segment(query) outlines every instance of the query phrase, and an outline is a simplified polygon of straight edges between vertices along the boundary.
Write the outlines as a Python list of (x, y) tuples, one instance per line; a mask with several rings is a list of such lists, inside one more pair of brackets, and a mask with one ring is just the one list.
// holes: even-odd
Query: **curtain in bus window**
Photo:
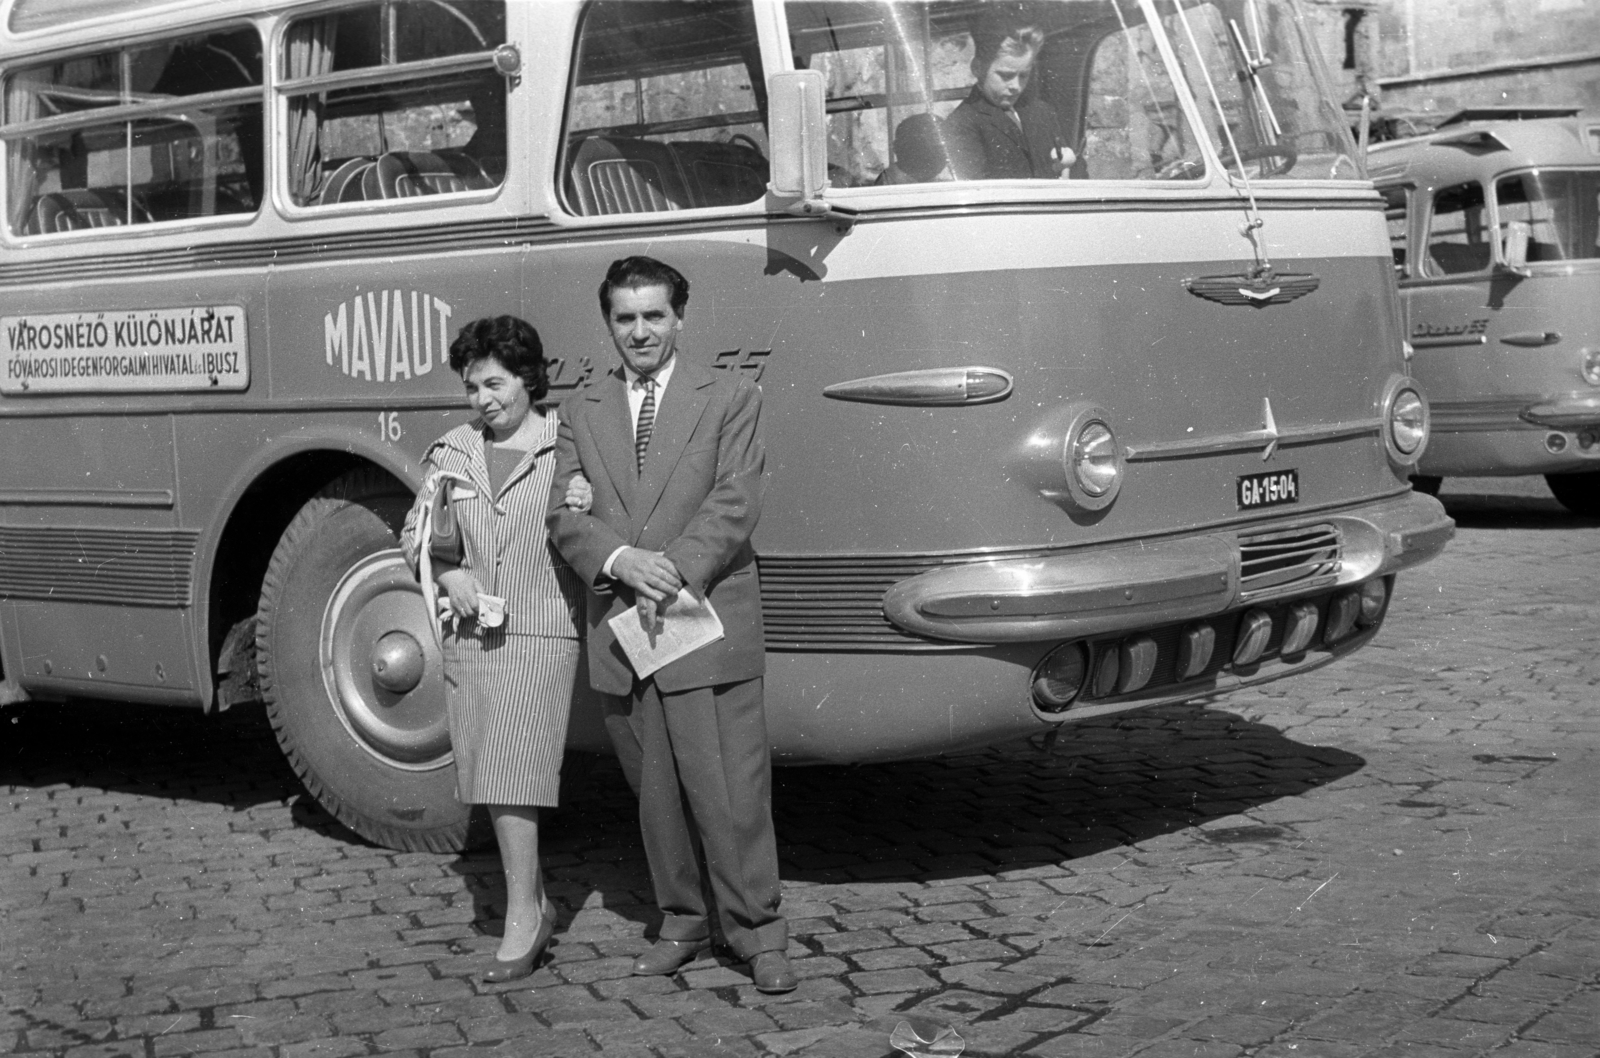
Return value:
[(1592, 170), (1542, 170), (1517, 174), (1499, 179), (1495, 186), (1502, 239), (1514, 224), (1523, 226), (1528, 234), (1527, 258), (1529, 262), (1600, 258), (1600, 172)]
[(1481, 184), (1469, 182), (1442, 189), (1435, 193), (1426, 244), (1427, 252), (1424, 268), (1427, 275), (1440, 276), (1485, 271), (1491, 264), (1491, 252), (1488, 236), (1484, 192)]
[(1231, 176), (1241, 172), (1249, 179), (1360, 179), (1361, 173), (1347, 123), (1329, 95), (1322, 63), (1292, 7), (1280, 0), (1180, 0), (1163, 20), (1207, 127)]
[[(7, 183), (9, 195), (7, 216), (9, 231), (25, 232), (32, 205), (38, 193), (42, 173), (35, 143), (29, 139), (7, 141)], [(23, 123), (39, 118), (41, 111), (39, 98), (19, 79), (14, 78), (5, 87), (5, 120), (9, 123)]]
[(578, 215), (608, 215), (744, 205), (763, 198), (768, 180), (764, 81), (752, 10), (748, 0), (640, 3), (635, 0), (598, 0), (586, 7), (579, 32), (577, 61), (567, 103), (565, 149), (560, 168), (567, 208)]
[[(287, 135), (289, 162), (288, 187), (293, 201), (301, 206), (309, 203), (318, 191), (322, 176), (322, 156), (319, 132), (323, 119), (325, 96), (321, 93), (311, 93), (290, 98)], [(335, 18), (314, 18), (294, 25), (287, 37), (287, 77), (291, 80), (322, 76), (332, 71), (338, 24)]]
[(1193, 179), (1204, 174), (1204, 163), (1152, 34), (1135, 0), (1085, 0), (1075, 3), (874, 2), (870, 0), (804, 0), (788, 5), (791, 44), (798, 66), (822, 72), (827, 84), (830, 183), (836, 187), (909, 184), (972, 179)]

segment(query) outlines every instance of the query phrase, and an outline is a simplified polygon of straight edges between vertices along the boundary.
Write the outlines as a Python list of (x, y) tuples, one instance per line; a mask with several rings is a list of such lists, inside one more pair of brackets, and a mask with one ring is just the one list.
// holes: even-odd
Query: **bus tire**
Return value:
[(1568, 511), (1581, 516), (1600, 516), (1600, 470), (1576, 473), (1546, 474), (1545, 479), (1552, 494)]
[(442, 663), (419, 590), (396, 545), (412, 496), (401, 483), (377, 469), (347, 472), (322, 489), (302, 507), (278, 541), (263, 582), (257, 625), (257, 658), (266, 709), (281, 749), (310, 793), (335, 818), (361, 836), (382, 846), (409, 851), (453, 852), (481, 840), (484, 823), (456, 799), (456, 776), (446, 720)]

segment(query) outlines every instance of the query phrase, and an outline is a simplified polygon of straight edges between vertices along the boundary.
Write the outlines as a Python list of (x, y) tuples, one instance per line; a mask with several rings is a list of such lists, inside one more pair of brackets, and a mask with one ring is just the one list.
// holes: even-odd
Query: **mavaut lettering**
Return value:
[(395, 382), (425, 375), (434, 370), (436, 350), (439, 363), (445, 362), (450, 338), (450, 320), (454, 310), (449, 303), (424, 291), (394, 289), (364, 292), (325, 314), (323, 324), (325, 364), (348, 376), (376, 382)]

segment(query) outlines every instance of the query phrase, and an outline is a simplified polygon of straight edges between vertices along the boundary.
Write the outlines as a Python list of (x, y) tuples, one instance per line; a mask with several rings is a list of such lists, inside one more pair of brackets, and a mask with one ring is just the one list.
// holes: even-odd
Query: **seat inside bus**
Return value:
[(592, 134), (576, 136), (570, 144), (567, 178), (569, 202), (574, 211), (583, 216), (627, 214), (743, 204), (761, 198), (768, 179), (768, 161), (757, 151), (741, 144), (710, 141), (660, 142), (634, 138)]
[(132, 205), (131, 214), (128, 200), (121, 192), (108, 189), (73, 189), (41, 194), (33, 205), (32, 233), (45, 234), (126, 225), (130, 220), (134, 223), (148, 223), (151, 218), (146, 209), (136, 201)]
[(461, 151), (442, 150), (438, 151), (391, 151), (376, 157), (357, 157), (344, 160), (329, 173), (317, 197), (317, 204), (324, 205), (343, 202), (374, 201), (489, 189), (499, 182), (488, 174), (477, 160)]

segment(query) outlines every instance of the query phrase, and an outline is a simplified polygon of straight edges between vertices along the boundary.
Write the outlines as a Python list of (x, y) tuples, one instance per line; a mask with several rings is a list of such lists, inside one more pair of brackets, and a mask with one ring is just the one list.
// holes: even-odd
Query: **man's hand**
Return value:
[(480, 587), (477, 581), (469, 572), (459, 569), (451, 569), (438, 574), (435, 578), (436, 583), (447, 593), (452, 611), (457, 617), (465, 619), (476, 617)]
[(611, 575), (631, 588), (643, 599), (655, 603), (675, 596), (684, 583), (675, 565), (661, 553), (628, 546), (620, 552), (612, 564)]
[(582, 473), (574, 474), (568, 483), (564, 503), (567, 508), (578, 513), (587, 513), (591, 508), (593, 500), (593, 491), (591, 483)]

